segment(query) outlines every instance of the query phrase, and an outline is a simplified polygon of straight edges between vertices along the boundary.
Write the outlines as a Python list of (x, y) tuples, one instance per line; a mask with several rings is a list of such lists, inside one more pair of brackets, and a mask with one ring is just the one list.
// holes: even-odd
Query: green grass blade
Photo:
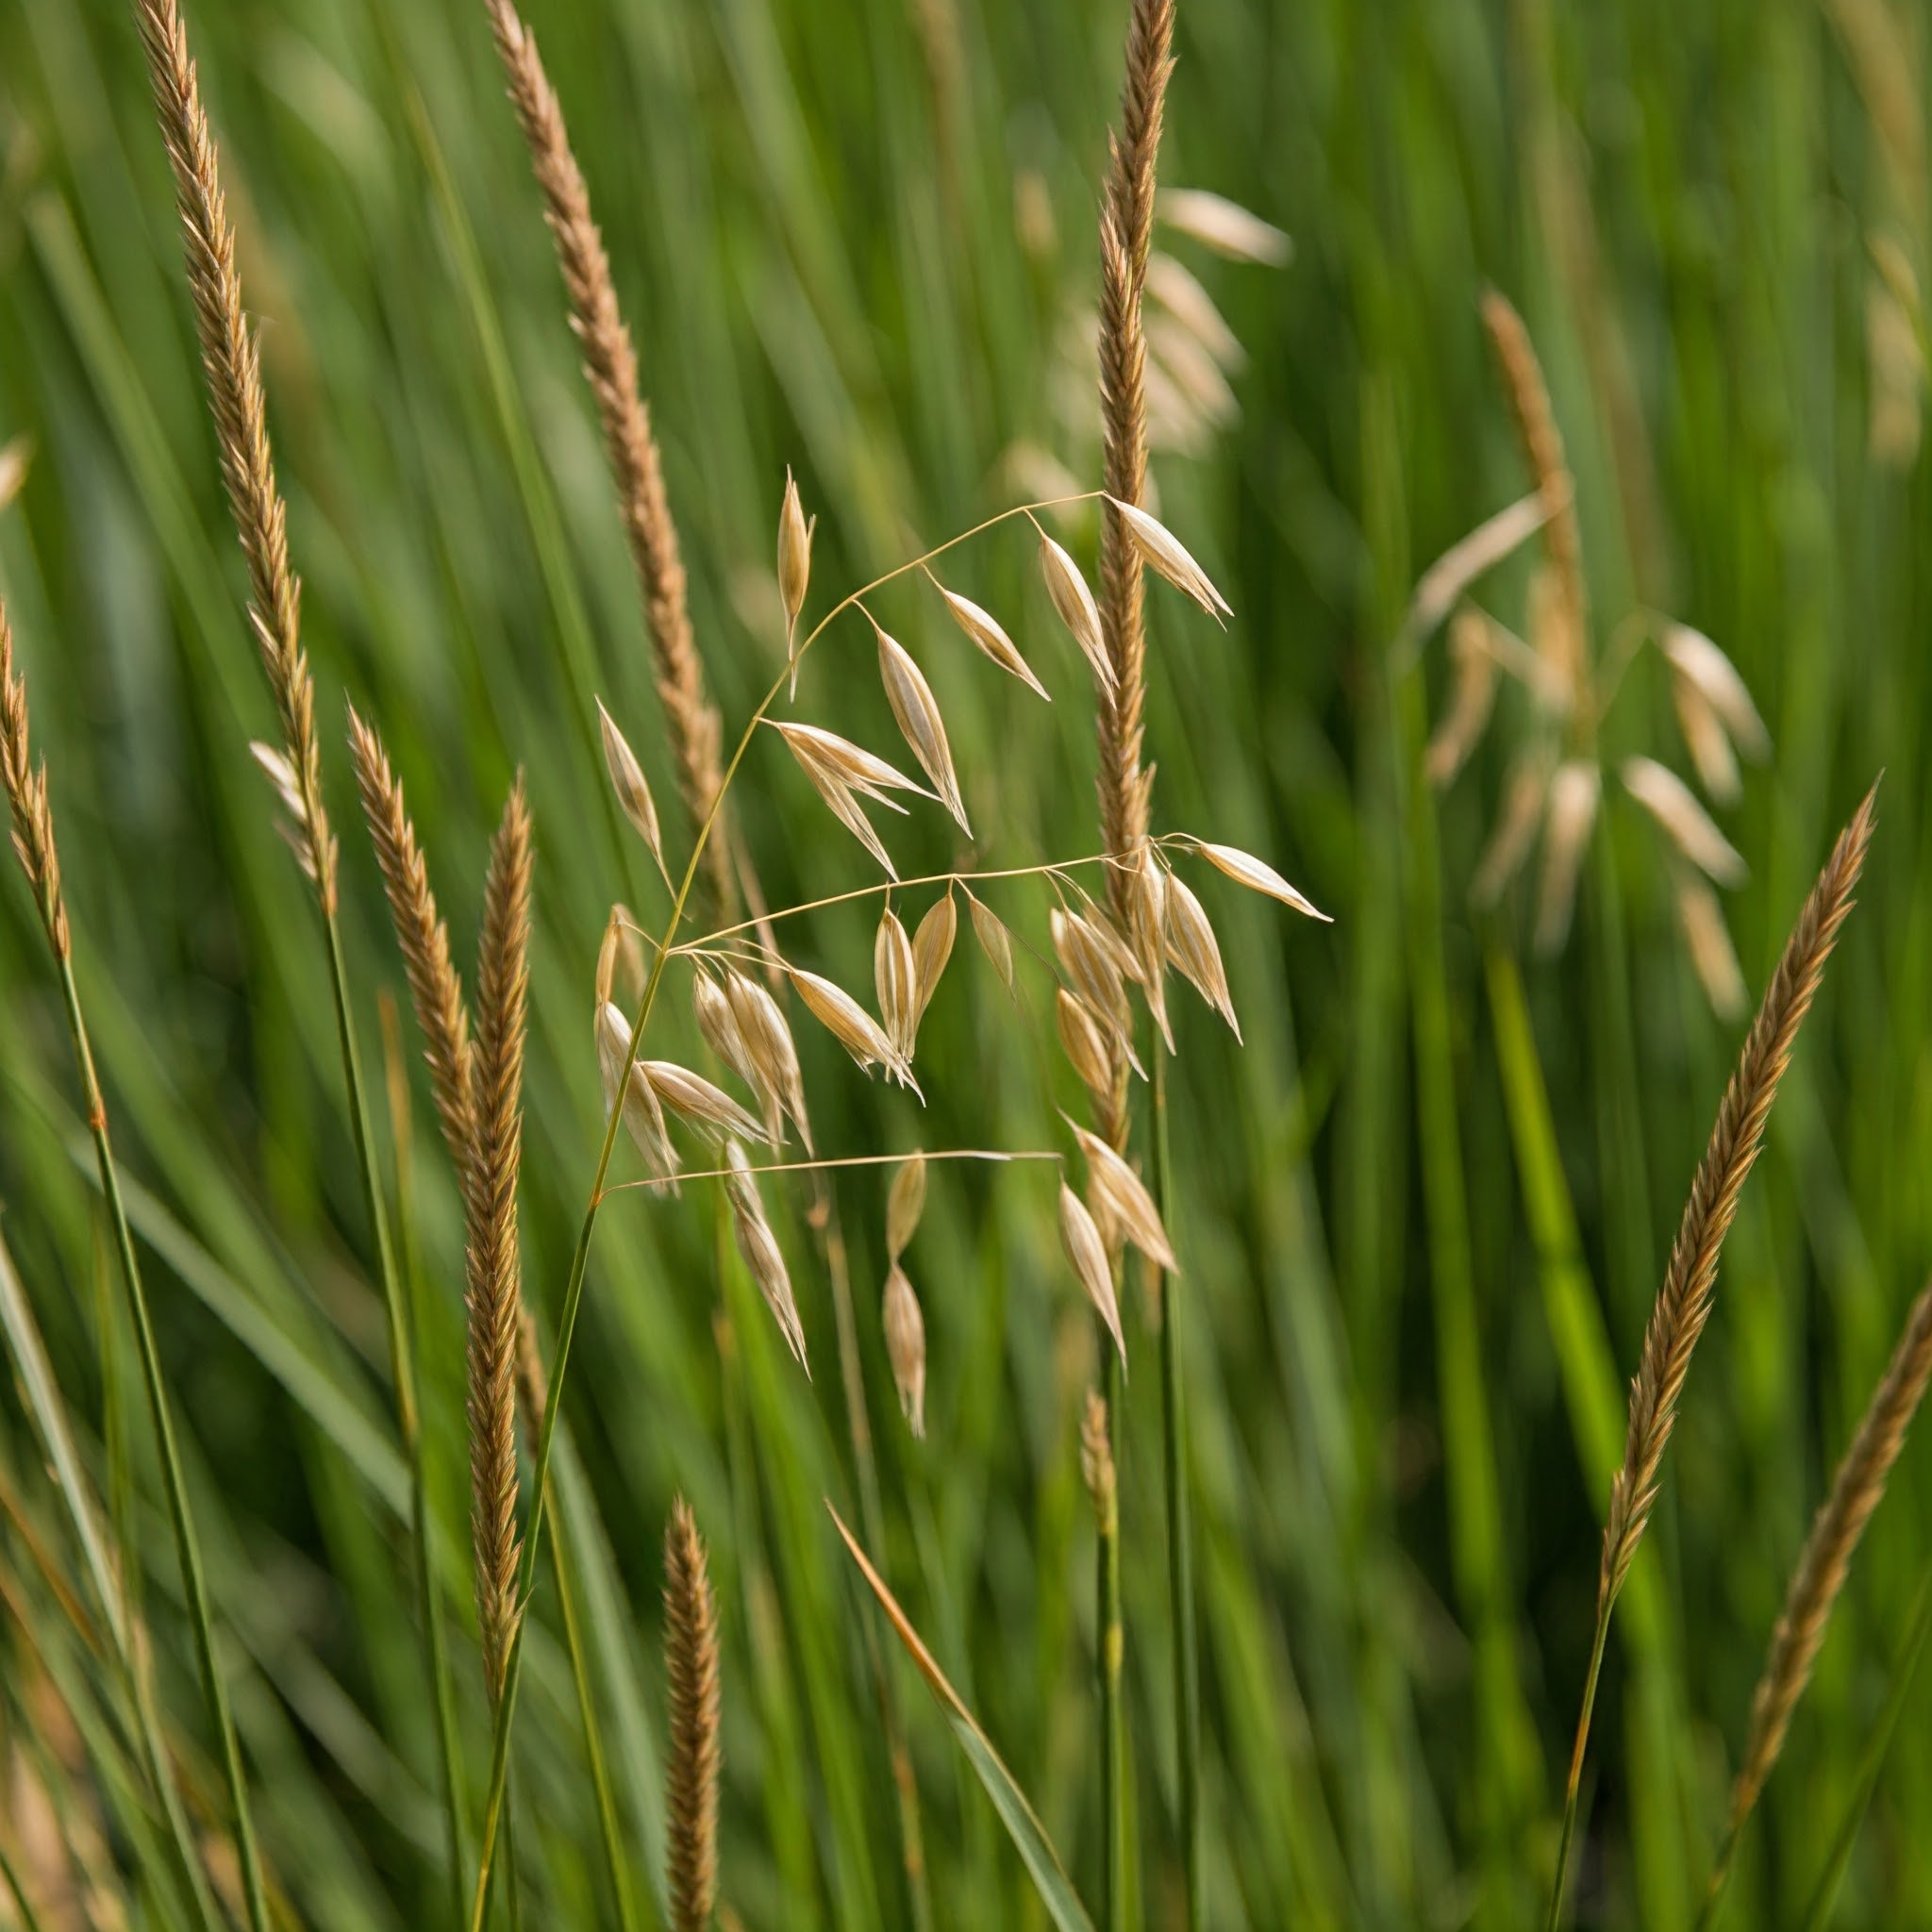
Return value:
[(1014, 1843), (1041, 1898), (1059, 1932), (1092, 1932), (1092, 1925), (1037, 1814), (989, 1739), (951, 1684), (853, 1535), (827, 1500), (825, 1506), (853, 1559), (945, 1716), (956, 1740), (980, 1781)]

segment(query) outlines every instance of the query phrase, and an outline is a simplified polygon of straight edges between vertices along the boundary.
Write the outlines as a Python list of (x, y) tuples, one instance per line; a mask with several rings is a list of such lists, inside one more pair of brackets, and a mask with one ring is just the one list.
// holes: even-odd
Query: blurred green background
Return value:
[[(1245, 1048), (1188, 992), (1174, 1104), (1206, 1705), (1208, 1918), (1215, 1926), (1524, 1926), (1541, 1911), (1590, 1626), (1624, 1383), (1739, 1035), (1713, 1017), (1684, 956), (1654, 827), (1613, 784), (1567, 947), (1530, 948), (1531, 904), (1477, 919), (1467, 889), (1520, 734), (1508, 697), (1472, 769), (1439, 797), (1422, 779), (1443, 662), (1396, 647), (1415, 578), (1440, 551), (1527, 487), (1477, 317), (1486, 283), (1523, 308), (1544, 358), (1576, 477), (1600, 641), (1639, 605), (1715, 638), (1743, 672), (1771, 730), (1771, 761), (1722, 817), (1751, 879), (1725, 909), (1754, 996), (1831, 836), (1882, 765), (1881, 827), (1857, 911), (1811, 1021), (1728, 1253), (1662, 1507), (1612, 1641), (1587, 1797), (1576, 1916), (1592, 1926), (1688, 1926), (1786, 1574), (1932, 1254), (1932, 489), (1919, 450), (1927, 269), (1925, 11), (1917, 0), (1180, 0), (1166, 183), (1217, 190), (1290, 232), (1285, 267), (1220, 261), (1185, 236), (1162, 243), (1204, 283), (1245, 348), (1232, 410), (1195, 367), (1155, 478), (1164, 514), (1239, 614), (1224, 635), (1158, 585), (1150, 669), (1156, 819), (1268, 855), (1338, 922), (1321, 928), (1195, 876), (1221, 933)], [(166, 174), (128, 10), (114, 0), (0, 5), (0, 444), (30, 439), (18, 497), (0, 511), (0, 575), (48, 758), (79, 965), (189, 1441), (270, 1862), (306, 1922), (324, 1928), (419, 1924), (440, 1891), (431, 1737), (409, 1611), (405, 1483), (312, 907), (245, 741), (273, 734), (198, 377)], [(344, 692), (380, 724), (408, 790), (466, 965), (487, 840), (514, 766), (527, 770), (540, 841), (524, 1191), (528, 1291), (548, 1333), (594, 1158), (591, 964), (608, 902), (663, 916), (634, 851), (620, 846), (587, 724), (600, 691), (670, 803), (643, 629), (547, 239), (479, 5), (467, 0), (202, 0), (189, 14), (258, 317), (341, 838), (365, 1062), (377, 1064), (376, 988), (402, 994), (338, 728)], [(612, 253), (663, 446), (728, 743), (778, 661), (770, 555), (785, 464), (820, 517), (813, 606), (1032, 491), (1049, 459), (1097, 481), (1083, 323), (1124, 8), (970, 0), (529, 0)], [(600, 1704), (647, 1902), (661, 1840), (658, 1535), (682, 1488), (710, 1542), (725, 1632), (724, 1897), (746, 1927), (909, 1923), (860, 1606), (820, 1499), (856, 1514), (825, 1285), (798, 1198), (782, 1229), (817, 1378), (795, 1372), (699, 1191), (618, 1195), (592, 1257), (565, 1486), (594, 1532), (580, 1557)], [(1091, 1895), (1097, 1855), (1091, 1522), (1076, 1463), (1092, 1328), (1059, 1261), (1050, 1187), (1036, 1168), (939, 1170), (909, 1261), (926, 1311), (929, 1440), (898, 1417), (877, 1319), (883, 1175), (840, 1177), (889, 1530), (884, 1568)], [(1932, 1690), (1901, 1660), (1932, 1564), (1932, 1429), (1909, 1445), (1863, 1549), (1729, 1899), (1728, 1924), (1906, 1925), (1932, 1918)], [(163, 1693), (214, 1790), (57, 995), (17, 879), (0, 915), (0, 1188), (6, 1232), (118, 1519), (146, 1552)], [(963, 552), (949, 580), (1006, 619), (1059, 699), (1049, 711), (906, 588), (878, 601), (931, 669), (988, 867), (1085, 854), (1096, 846), (1090, 711), (1021, 532)], [(129, 1857), (89, 1655), (59, 1613), (57, 1506), (19, 1402), (0, 1403), (4, 1843), (45, 1844), (48, 1808), (81, 1874)], [(921, 1040), (929, 1103), (864, 1084), (824, 1035), (800, 1027), (821, 1148), (1060, 1145), (1049, 980), (1024, 958), (1018, 1016), (965, 937)], [(1158, 1385), (1145, 1308), (1130, 1307), (1124, 1460), (1136, 1913), (1177, 1910)], [(575, 1705), (546, 1583), (516, 1729), (535, 1924), (610, 1923)], [(469, 1619), (457, 1199), (419, 1080), (408, 1194), (447, 1590)], [(1016, 1857), (909, 1674), (899, 1676), (940, 1921), (947, 1927), (1043, 1923)], [(759, 874), (780, 905), (873, 881), (775, 743), (755, 747), (735, 794)], [(835, 629), (801, 693), (802, 714), (890, 752), (895, 741), (858, 626)], [(1640, 658), (1606, 729), (1611, 758), (1641, 750), (1690, 773), (1654, 657)], [(801, 963), (869, 986), (871, 913), (812, 914), (791, 932)], [(892, 823), (903, 872), (958, 862), (937, 813)], [(474, 1648), (458, 1641), (473, 1778), (487, 1734)], [(1835, 1840), (1868, 1811), (1835, 1899), (1813, 1915)], [(989, 893), (1044, 949), (1041, 895)], [(1481, 588), (1520, 623), (1524, 566)], [(680, 997), (662, 1051), (697, 1052)]]

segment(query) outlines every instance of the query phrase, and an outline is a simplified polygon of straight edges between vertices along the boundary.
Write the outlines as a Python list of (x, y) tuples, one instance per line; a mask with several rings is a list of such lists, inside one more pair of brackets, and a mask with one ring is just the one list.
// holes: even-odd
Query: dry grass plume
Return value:
[(704, 1544), (688, 1504), (680, 1497), (675, 1501), (665, 1532), (665, 1664), (669, 1715), (669, 1747), (666, 1781), (667, 1878), (673, 1932), (703, 1932), (710, 1924), (717, 1895), (717, 1821), (720, 1765), (720, 1683), (716, 1610)]
[(43, 761), (36, 767), (31, 760), (28, 708), (25, 683), (14, 663), (12, 637), (4, 603), (0, 603), (0, 778), (4, 778), (12, 825), (12, 841), (33, 893), (36, 906), (58, 963), (68, 959), (70, 940)]
[[(509, 0), (489, 0), (494, 38), (551, 229), (587, 378), (595, 403), (651, 636), (656, 686), (664, 709), (680, 791), (693, 831), (707, 821), (722, 786), (719, 718), (708, 696), (688, 610), (686, 573), (664, 487), (658, 447), (641, 389), (636, 350), (621, 311), (608, 258), (558, 102), (531, 33)], [(708, 876), (722, 917), (734, 903), (729, 840), (713, 837), (707, 845)]]
[(466, 1299), (469, 1430), (472, 1464), (475, 1576), (487, 1680), (492, 1702), (501, 1694), (514, 1624), (518, 1561), (515, 1416), (521, 1299), (516, 1200), (521, 1135), (521, 1090), (525, 1038), (532, 856), (529, 820), (521, 775), (512, 789), (491, 850), (479, 958), (475, 1053), (475, 1140), (468, 1170), (469, 1237)]
[(315, 881), (325, 916), (333, 917), (336, 900), (336, 849), (324, 807), (310, 673), (300, 640), (300, 587), (288, 559), (285, 506), (276, 483), (261, 384), (258, 342), (246, 318), (220, 175), (218, 151), (200, 98), (197, 75), (176, 0), (134, 0), (153, 93), (173, 172), (197, 332), (218, 441), (223, 478), (248, 569), (253, 600), (250, 616), (268, 673), (299, 808), (296, 832), (305, 866)]
[(1932, 1284), (1915, 1300), (1890, 1364), (1840, 1465), (1831, 1492), (1818, 1513), (1791, 1581), (1753, 1702), (1748, 1740), (1731, 1796), (1728, 1830), (1733, 1839), (1751, 1810), (1780, 1753), (1793, 1709), (1805, 1690), (1856, 1546), (1880, 1497), (1932, 1374)]
[(1600, 1604), (1620, 1591), (1656, 1503), (1660, 1464), (1670, 1438), (1693, 1350), (1711, 1310), (1720, 1250), (1737, 1211), (1740, 1191), (1757, 1156), (1771, 1106), (1853, 897), (1874, 824), (1875, 784), (1841, 834), (1801, 910), (1750, 1030), (1690, 1191), (1644, 1341), (1639, 1373), (1632, 1386), (1625, 1458), (1612, 1484), (1600, 1574)]

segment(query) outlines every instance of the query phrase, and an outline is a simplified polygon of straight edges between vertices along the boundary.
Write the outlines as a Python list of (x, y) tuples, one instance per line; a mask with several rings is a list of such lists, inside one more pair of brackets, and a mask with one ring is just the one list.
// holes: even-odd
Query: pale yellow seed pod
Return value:
[(718, 1137), (740, 1135), (755, 1139), (763, 1138), (767, 1128), (714, 1083), (673, 1062), (641, 1059), (638, 1068), (664, 1106), (689, 1124)]
[(874, 954), (875, 989), (881, 1019), (899, 1060), (909, 1060), (916, 1030), (916, 968), (910, 940), (898, 917), (888, 908), (883, 914), (875, 936)]
[(914, 1027), (916, 1032), (951, 957), (957, 932), (957, 911), (950, 891), (927, 909), (913, 936), (915, 994)]
[(1063, 986), (1058, 991), (1056, 1016), (1060, 1043), (1074, 1070), (1091, 1092), (1103, 1096), (1112, 1093), (1111, 1060), (1105, 1033), (1096, 1018), (1075, 994)]
[(952, 616), (978, 650), (1000, 668), (1027, 684), (1041, 698), (1051, 703), (1051, 698), (999, 622), (976, 603), (947, 589), (933, 578)]
[(1175, 1049), (1168, 1015), (1165, 990), (1166, 874), (1152, 847), (1143, 841), (1129, 882), (1127, 941), (1149, 1009), (1171, 1055)]
[(1276, 899), (1309, 917), (1324, 923), (1332, 923), (1332, 917), (1321, 911), (1269, 864), (1240, 849), (1195, 839), (1193, 847), (1220, 871), (1253, 891)]
[(711, 1050), (756, 1091), (758, 1085), (748, 1046), (733, 1007), (724, 991), (706, 972), (700, 971), (693, 976), (692, 991), (693, 1010), (700, 1034)]
[(923, 1214), (926, 1193), (926, 1160), (923, 1152), (915, 1153), (896, 1170), (888, 1196), (886, 1224), (889, 1258), (895, 1261), (904, 1254), (915, 1233)]
[(1125, 1348), (1110, 1265), (1104, 1241), (1089, 1209), (1063, 1179), (1059, 1191), (1058, 1215), (1062, 1247), (1078, 1281), (1108, 1330), (1125, 1370)]
[(1056, 609), (1088, 660), (1101, 688), (1111, 694), (1117, 686), (1115, 673), (1105, 647), (1098, 609), (1087, 582), (1068, 553), (1042, 531), (1041, 535), (1041, 565), (1049, 596)]
[(1202, 608), (1219, 621), (1232, 610), (1200, 565), (1161, 523), (1138, 507), (1110, 496), (1107, 499), (1123, 520), (1137, 550), (1148, 566), (1199, 604)]
[(975, 938), (1000, 978), (1009, 997), (1018, 1000), (1010, 935), (1003, 922), (979, 899), (968, 892), (969, 908)]
[(888, 1353), (903, 1411), (915, 1439), (924, 1439), (924, 1407), (926, 1365), (925, 1330), (922, 1312), (910, 1282), (895, 1259), (890, 1267), (882, 1300), (882, 1323)]
[(1219, 946), (1209, 920), (1198, 899), (1178, 876), (1169, 874), (1165, 892), (1165, 936), (1168, 956), (1179, 972), (1224, 1018), (1240, 1041), (1241, 1034)]
[(621, 932), (617, 911), (613, 908), (601, 940), (595, 972), (595, 995), (599, 1008), (612, 1002), (615, 986), (615, 975), (621, 943)]
[(926, 679), (906, 648), (874, 623), (882, 684), (905, 739), (947, 809), (970, 839), (971, 833), (941, 711)]
[(662, 871), (664, 866), (659, 822), (655, 802), (641, 766), (630, 746), (599, 699), (597, 705), (607, 771), (621, 807)]
[(727, 1144), (725, 1191), (732, 1213), (735, 1241), (744, 1263), (777, 1323), (790, 1349), (810, 1376), (805, 1337), (783, 1254), (766, 1218), (755, 1177), (748, 1170), (742, 1150), (735, 1141)]
[(1177, 1263), (1156, 1205), (1142, 1181), (1120, 1153), (1099, 1137), (1064, 1116), (1089, 1164), (1089, 1192), (1097, 1221), (1105, 1217), (1151, 1260), (1169, 1272), (1177, 1272)]
[(781, 507), (777, 543), (777, 574), (781, 599), (789, 625), (794, 625), (804, 606), (809, 581), (811, 542), (816, 520), (807, 523), (793, 475), (788, 465), (786, 488)]

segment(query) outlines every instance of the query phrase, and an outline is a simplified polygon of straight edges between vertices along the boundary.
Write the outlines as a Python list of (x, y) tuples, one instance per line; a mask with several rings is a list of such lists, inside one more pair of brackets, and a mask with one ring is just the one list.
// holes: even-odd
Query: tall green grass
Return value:
[[(1208, 1924), (1527, 1925), (1553, 1853), (1624, 1381), (1736, 1038), (1706, 1010), (1673, 930), (1653, 840), (1612, 800), (1570, 951), (1532, 958), (1524, 908), (1478, 925), (1466, 887), (1502, 781), (1503, 730), (1440, 799), (1424, 787), (1419, 744), (1441, 676), (1391, 650), (1420, 567), (1523, 486), (1474, 303), (1486, 280), (1522, 306), (1548, 366), (1578, 486), (1592, 590), (1609, 622), (1641, 599), (1716, 638), (1755, 691), (1776, 752), (1724, 823), (1754, 871), (1729, 901), (1755, 993), (1831, 834), (1884, 765), (1888, 807), (1854, 922), (1780, 1102), (1604, 1676), (1576, 1914), (1605, 1927), (1688, 1926), (1720, 1826), (1760, 1655), (1812, 1508), (1932, 1251), (1932, 901), (1922, 891), (1932, 489), (1924, 459), (1875, 458), (1869, 237), (1890, 235), (1926, 283), (1924, 154), (1901, 174), (1852, 49), (1880, 6), (1905, 30), (1904, 92), (1924, 108), (1924, 17), (1901, 0), (1776, 0), (1707, 14), (1637, 0), (1588, 8), (1183, 0), (1162, 178), (1231, 194), (1291, 231), (1282, 273), (1218, 263), (1176, 242), (1250, 352), (1241, 411), (1208, 456), (1155, 458), (1162, 507), (1238, 613), (1224, 639), (1154, 600), (1150, 750), (1162, 816), (1266, 853), (1339, 920), (1332, 930), (1207, 890), (1246, 1039), (1176, 993), (1181, 1057), (1169, 1072), (1170, 1215), (1183, 1234)], [(446, 1912), (434, 1734), (409, 1603), (408, 1472), (307, 884), (275, 836), (244, 744), (270, 718), (244, 627), (137, 42), (119, 0), (32, 0), (0, 9), (0, 441), (30, 436), (22, 494), (0, 513), (0, 581), (49, 754), (81, 993), (124, 1167), (266, 1859), (306, 1924), (352, 1932)], [(489, 828), (513, 767), (526, 769), (540, 862), (523, 1203), (528, 1290), (550, 1341), (601, 1126), (586, 1021), (592, 958), (625, 857), (588, 729), (600, 690), (627, 721), (651, 717), (649, 667), (547, 242), (490, 43), (467, 0), (204, 0), (192, 18), (242, 234), (318, 682), (335, 743), (345, 692), (383, 725), (458, 932), (474, 931)], [(1021, 438), (1088, 478), (1094, 447), (1061, 425), (1067, 318), (1090, 294), (1122, 8), (536, 5), (639, 342), (726, 726), (777, 675), (771, 525), (787, 462), (822, 516), (814, 579), (840, 591), (1014, 499), (1003, 458)], [(589, 1273), (566, 1421), (550, 1469), (640, 1920), (661, 1920), (658, 1547), (680, 1488), (710, 1542), (725, 1642), (724, 1894), (746, 1926), (895, 1927), (908, 1922), (891, 1771), (881, 1748), (862, 1587), (822, 1504), (860, 1518), (835, 1374), (808, 1386), (707, 1217), (612, 1197)], [(1100, 1894), (1091, 1515), (1075, 1457), (1091, 1324), (1064, 1288), (1049, 1199), (1003, 1176), (937, 1172), (920, 1238), (928, 1440), (901, 1427), (877, 1320), (884, 1178), (838, 1177), (888, 1529), (872, 1554), (1091, 1904)], [(42, 942), (11, 879), (0, 915), (0, 1191), (7, 1236), (72, 1437), (108, 1523), (140, 1554), (159, 1701), (192, 1814), (223, 1813), (133, 1336), (96, 1288), (107, 1232)], [(1726, 1921), (1737, 1925), (1910, 1924), (1932, 1910), (1932, 1728), (1918, 1666), (1932, 1495), (1924, 1442), (1908, 1445), (1740, 1857)], [(76, 1618), (90, 1554), (44, 1471), (29, 1397), (0, 1400), (0, 1743), (105, 1829), (146, 1924), (175, 1923), (129, 1710)], [(964, 942), (924, 1028), (929, 1109), (854, 1079), (803, 1035), (821, 1141), (837, 1150), (1043, 1143), (1065, 1094)], [(1125, 1725), (1138, 1923), (1168, 1924), (1184, 1889), (1155, 1345), (1134, 1297), (1124, 1408)], [(532, 1924), (617, 1924), (557, 1594), (539, 1576), (516, 1730), (519, 1856)], [(447, 1171), (418, 1147), (414, 1257), (431, 1551), (447, 1603), (473, 1805), (489, 1724), (466, 1617), (459, 1208)], [(1066, 851), (1092, 818), (1089, 722), (928, 658), (975, 818), (1014, 863)], [(1044, 1924), (1038, 1894), (949, 1726), (895, 1657), (940, 1925)], [(775, 903), (867, 881), (862, 858), (779, 760), (734, 793)], [(400, 982), (344, 769), (331, 758), (345, 941), (366, 1042), (375, 987)], [(1058, 649), (1024, 544), (973, 552), (958, 587), (1010, 619), (1023, 648)], [(1668, 691), (1646, 665), (1613, 723), (1610, 754), (1671, 741)], [(1633, 491), (1593, 332), (1611, 332), (1651, 480)], [(806, 922), (812, 964), (866, 978), (863, 934), (836, 915)], [(1594, 217), (1594, 281), (1581, 274), (1551, 156), (1564, 155)], [(891, 722), (868, 677), (839, 694), (840, 728), (885, 743)], [(809, 1333), (832, 1332), (795, 1216), (782, 1237)], [(1051, 236), (1016, 221), (1016, 181), (1043, 187)], [(894, 846), (936, 871), (950, 850), (918, 828)]]

